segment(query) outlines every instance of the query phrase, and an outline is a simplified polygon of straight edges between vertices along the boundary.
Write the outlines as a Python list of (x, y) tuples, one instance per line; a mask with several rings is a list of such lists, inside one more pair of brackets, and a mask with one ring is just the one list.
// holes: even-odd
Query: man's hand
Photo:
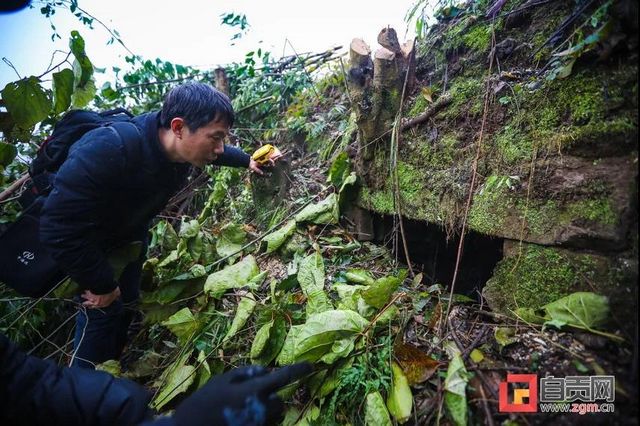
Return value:
[(81, 297), (86, 300), (81, 304), (88, 308), (106, 308), (119, 298), (121, 293), (119, 287), (116, 287), (112, 292), (107, 294), (97, 295), (88, 290), (85, 290)]
[(277, 424), (282, 414), (284, 405), (276, 393), (277, 390), (307, 375), (313, 371), (311, 364), (307, 363), (301, 363), (280, 368), (271, 372), (260, 366), (242, 367), (214, 377), (209, 382), (182, 402), (177, 408), (174, 415), (175, 425), (180, 426), (230, 425), (249, 426), (268, 425)]
[[(260, 166), (261, 166), (259, 163), (252, 159), (250, 159), (250, 163), (248, 168), (253, 172), (259, 174), (259, 175), (263, 175), (265, 173), (261, 170)], [(271, 165), (273, 165), (273, 161), (271, 160), (269, 160)]]

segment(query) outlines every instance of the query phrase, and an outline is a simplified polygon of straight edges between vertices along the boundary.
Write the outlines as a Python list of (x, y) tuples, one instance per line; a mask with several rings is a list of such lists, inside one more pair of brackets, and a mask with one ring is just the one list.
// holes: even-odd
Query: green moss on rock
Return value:
[(505, 258), (499, 262), (494, 271), (493, 277), (487, 282), (483, 290), (483, 296), (493, 311), (511, 316), (516, 308), (539, 308), (546, 304), (577, 291), (595, 292), (610, 298), (612, 324), (620, 328), (630, 334), (634, 332), (633, 326), (636, 315), (636, 306), (628, 301), (636, 299), (637, 289), (637, 260), (623, 256), (609, 257), (600, 255), (574, 252), (564, 249), (534, 245), (512, 241), (505, 241)]
[[(494, 271), (493, 277), (487, 282), (483, 290), (483, 294), (492, 310), (509, 315), (517, 308), (538, 308), (546, 304), (578, 290), (582, 281), (576, 271), (576, 268), (561, 251), (551, 248), (527, 244), (523, 244), (521, 256), (508, 257), (499, 262)], [(581, 262), (589, 263), (589, 258), (582, 258)]]
[(488, 50), (490, 46), (491, 42), (492, 28), (492, 24), (480, 24), (472, 27), (462, 36), (462, 40), (465, 46), (473, 50), (483, 52)]

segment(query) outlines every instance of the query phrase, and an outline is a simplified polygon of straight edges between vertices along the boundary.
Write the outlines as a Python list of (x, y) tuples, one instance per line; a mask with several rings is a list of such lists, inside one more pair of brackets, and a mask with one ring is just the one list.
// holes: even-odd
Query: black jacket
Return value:
[[(151, 395), (141, 386), (126, 379), (116, 378), (105, 372), (81, 368), (58, 367), (55, 363), (27, 355), (21, 351), (3, 335), (0, 333), (0, 424), (5, 425), (132, 425), (151, 420), (154, 412), (147, 407)], [(163, 419), (163, 424), (172, 425), (172, 419)]]
[[(40, 222), (40, 239), (63, 270), (81, 286), (97, 294), (105, 294), (110, 292), (118, 285), (107, 259), (106, 251), (120, 244), (141, 238), (147, 231), (150, 220), (162, 210), (168, 201), (186, 182), (191, 166), (186, 163), (173, 163), (168, 160), (161, 147), (158, 134), (159, 124), (159, 112), (153, 112), (136, 117), (133, 121), (140, 131), (140, 138), (125, 141), (110, 127), (98, 128), (87, 133), (71, 147), (68, 157), (57, 173), (52, 190), (45, 201)], [(224, 153), (213, 164), (247, 168), (251, 157), (237, 148), (225, 146)], [(135, 144), (134, 148), (124, 144)]]

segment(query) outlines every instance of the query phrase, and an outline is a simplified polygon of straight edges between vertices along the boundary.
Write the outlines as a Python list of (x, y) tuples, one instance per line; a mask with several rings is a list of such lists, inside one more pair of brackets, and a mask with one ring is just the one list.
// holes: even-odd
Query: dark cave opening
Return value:
[[(437, 283), (441, 284), (446, 288), (450, 288), (453, 277), (460, 238), (459, 234), (447, 236), (444, 228), (438, 225), (423, 221), (411, 220), (404, 218), (403, 225), (410, 259), (414, 267), (414, 272), (423, 274), (423, 284), (430, 285)], [(492, 275), (496, 265), (503, 257), (503, 239), (490, 236), (472, 231), (467, 231), (464, 242), (462, 255), (456, 280), (455, 293), (462, 294), (477, 299), (481, 290)], [(373, 214), (374, 242), (384, 244), (393, 249), (393, 241), (394, 221), (393, 216)], [(400, 262), (405, 263), (406, 258), (404, 252), (398, 228), (398, 250), (397, 257)]]

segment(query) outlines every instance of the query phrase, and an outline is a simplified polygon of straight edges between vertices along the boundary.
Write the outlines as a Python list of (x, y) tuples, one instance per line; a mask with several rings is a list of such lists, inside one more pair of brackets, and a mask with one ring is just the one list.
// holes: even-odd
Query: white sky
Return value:
[[(117, 30), (130, 50), (146, 59), (160, 58), (175, 63), (209, 69), (218, 65), (242, 61), (246, 52), (260, 47), (278, 57), (294, 54), (291, 46), (284, 44), (287, 39), (298, 53), (322, 51), (341, 44), (345, 53), (352, 38), (361, 36), (375, 51), (377, 33), (388, 24), (396, 29), (401, 42), (413, 36), (413, 27), (406, 38), (405, 14), (416, 0), (381, 1), (377, 0), (326, 0), (318, 1), (268, 0), (238, 0), (231, 2), (208, 0), (183, 0), (167, 2), (144, 0), (79, 0), (79, 6), (101, 20), (109, 27)], [(55, 49), (67, 51), (70, 30), (77, 29), (85, 39), (87, 53), (95, 67), (111, 69), (114, 65), (126, 69), (124, 58), (128, 53), (119, 44), (105, 45), (110, 35), (96, 23), (93, 31), (85, 27), (66, 11), (60, 10), (52, 19), (63, 39), (52, 43), (50, 23), (39, 11), (41, 5), (34, 1), (34, 8), (0, 16), (0, 58), (5, 57), (12, 62), (22, 77), (41, 74), (46, 70)], [(229, 12), (246, 15), (250, 28), (248, 34), (231, 46), (231, 37), (236, 30), (221, 25), (220, 15)], [(5, 63), (0, 61), (0, 89), (8, 82), (16, 80), (18, 75)], [(57, 54), (56, 61), (62, 60), (65, 55)]]

